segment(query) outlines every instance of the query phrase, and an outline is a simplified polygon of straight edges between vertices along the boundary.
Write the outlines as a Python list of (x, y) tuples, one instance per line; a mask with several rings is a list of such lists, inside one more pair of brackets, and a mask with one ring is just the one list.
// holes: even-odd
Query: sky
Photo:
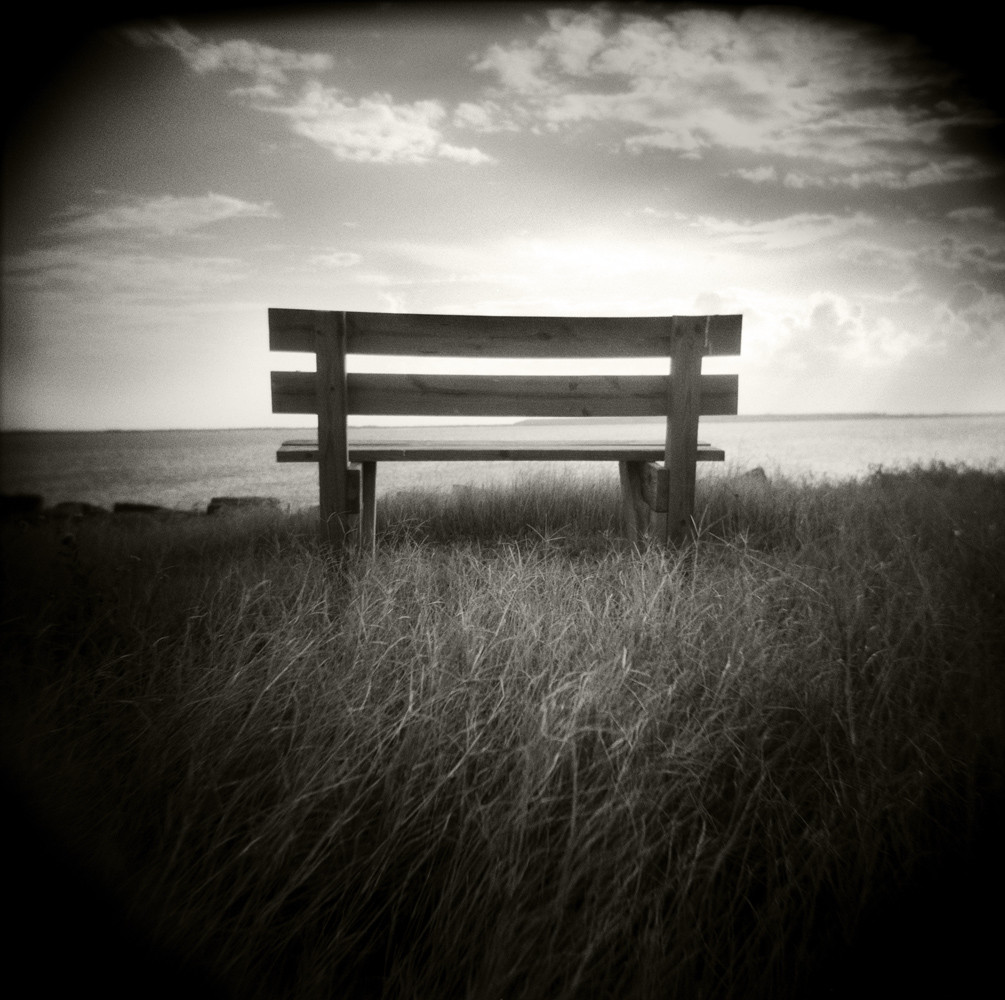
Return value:
[[(743, 314), (743, 352), (739, 359), (707, 359), (705, 371), (739, 371), (741, 414), (857, 412), (920, 413), (1005, 411), (1005, 222), (1002, 114), (978, 62), (941, 43), (939, 32), (808, 6), (460, 4), (375, 5), (173, 12), (110, 20), (75, 34), (47, 60), (38, 38), (33, 87), (8, 121), (4, 147), (0, 428), (75, 429), (302, 426), (310, 419), (271, 414), (269, 370), (311, 366), (306, 357), (268, 351), (267, 310), (271, 306), (404, 312), (530, 315)], [(599, 370), (652, 370), (651, 363), (605, 361)], [(352, 368), (381, 368), (363, 357)]]

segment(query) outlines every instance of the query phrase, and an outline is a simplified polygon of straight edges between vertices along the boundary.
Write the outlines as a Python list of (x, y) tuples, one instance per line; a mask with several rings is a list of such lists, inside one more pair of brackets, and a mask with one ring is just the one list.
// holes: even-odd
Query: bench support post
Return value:
[(657, 536), (661, 524), (665, 525), (667, 502), (667, 473), (662, 463), (639, 461), (620, 461), (619, 465), (622, 499), (622, 510), (625, 530), (632, 541), (639, 544), (647, 536)]
[(649, 534), (650, 522), (650, 509), (643, 496), (642, 471), (644, 463), (638, 462), (620, 461), (619, 470), (622, 499), (622, 512), (625, 531), (632, 542), (638, 544)]
[(627, 533), (632, 541), (638, 543), (646, 536), (658, 536), (659, 527), (665, 528), (668, 497), (669, 474), (663, 462), (621, 461), (619, 466), (622, 494), (623, 519)]
[(665, 463), (669, 476), (665, 525), (658, 528), (660, 539), (677, 545), (694, 535), (693, 513), (694, 506), (699, 414), (701, 406), (701, 368), (707, 340), (709, 322), (707, 317), (674, 317), (671, 321), (670, 353), (671, 357)]
[(701, 401), (701, 370), (707, 335), (707, 319), (674, 317), (671, 321), (670, 353), (671, 361), (667, 407), (668, 412), (664, 463), (619, 462), (624, 522), (629, 536), (636, 543), (647, 533), (663, 544), (679, 545), (695, 534), (693, 517), (698, 446), (698, 423)]
[(376, 495), (376, 474), (377, 462), (362, 462), (362, 512), (359, 522), (359, 546), (361, 551), (373, 555), (375, 551)]
[(317, 360), (315, 386), (318, 420), (318, 447), (321, 538), (338, 548), (342, 545), (358, 510), (358, 503), (350, 504), (349, 489), (346, 390), (346, 314), (342, 312), (320, 312), (315, 333), (315, 349)]

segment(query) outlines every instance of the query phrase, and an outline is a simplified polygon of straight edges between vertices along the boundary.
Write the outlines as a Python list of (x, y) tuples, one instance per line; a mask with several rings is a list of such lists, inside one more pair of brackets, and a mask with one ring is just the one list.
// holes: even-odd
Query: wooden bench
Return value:
[[(680, 542), (692, 532), (696, 461), (723, 461), (724, 451), (698, 442), (698, 416), (737, 413), (738, 375), (701, 374), (702, 356), (740, 354), (741, 315), (625, 318), (548, 318), (437, 315), (269, 309), (270, 349), (316, 354), (316, 372), (272, 371), (273, 413), (318, 415), (318, 440), (285, 442), (276, 455), (280, 462), (319, 462), (322, 535), (337, 545), (354, 529), (362, 546), (374, 546), (376, 464), (386, 461), (522, 460), (602, 460), (619, 462), (626, 526), (635, 539), (647, 532), (663, 541)], [(657, 374), (589, 376), (347, 373), (348, 354), (446, 358), (525, 359), (556, 358), (662, 358)], [(348, 415), (407, 417), (666, 417), (665, 431), (657, 426), (658, 439), (642, 425), (630, 441), (574, 440), (557, 424), (551, 441), (532, 440), (521, 426), (486, 426), (475, 436), (458, 432), (456, 440), (434, 440), (420, 425), (376, 432), (348, 425)]]

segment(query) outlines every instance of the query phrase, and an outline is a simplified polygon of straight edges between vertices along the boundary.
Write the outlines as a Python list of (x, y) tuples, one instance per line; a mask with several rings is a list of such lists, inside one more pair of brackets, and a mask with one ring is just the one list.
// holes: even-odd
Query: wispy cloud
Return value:
[(359, 253), (348, 251), (329, 251), (312, 255), (309, 259), (309, 263), (318, 266), (329, 268), (345, 268), (354, 266), (362, 261), (362, 257)]
[(973, 275), (1000, 274), (1005, 273), (1005, 244), (1000, 240), (987, 242), (975, 239), (963, 240), (953, 235), (945, 235), (932, 244), (918, 249), (918, 260), (924, 263), (936, 265), (953, 270), (964, 270)]
[(950, 221), (958, 224), (967, 225), (974, 223), (988, 225), (999, 230), (1005, 229), (1005, 223), (999, 217), (994, 207), (989, 205), (971, 206), (949, 211), (946, 216)]
[(235, 257), (198, 255), (137, 253), (122, 249), (73, 246), (61, 246), (48, 249), (35, 249), (9, 257), (4, 262), (4, 277), (11, 287), (21, 290), (30, 289), (50, 302), (64, 302), (70, 307), (86, 302), (108, 309), (120, 307), (125, 303), (148, 302), (160, 306), (168, 302), (176, 303), (181, 296), (188, 302), (193, 297), (247, 279), (251, 270), (247, 263)]
[(167, 236), (190, 232), (221, 221), (242, 218), (277, 217), (278, 213), (270, 202), (253, 203), (231, 196), (211, 192), (201, 196), (178, 196), (167, 194), (155, 196), (120, 196), (115, 204), (106, 207), (71, 210), (67, 219), (57, 226), (61, 232), (76, 234), (93, 234), (105, 232), (129, 232)]
[(766, 221), (748, 222), (704, 216), (700, 216), (687, 221), (688, 227), (696, 230), (704, 236), (711, 237), (739, 247), (777, 250), (801, 248), (826, 241), (844, 239), (857, 232), (863, 232), (875, 226), (875, 219), (863, 212), (847, 215), (839, 215), (823, 213), (800, 213)]
[(281, 49), (242, 39), (233, 39), (220, 43), (202, 40), (179, 25), (175, 24), (166, 27), (126, 29), (126, 34), (135, 44), (165, 46), (178, 52), (189, 67), (198, 74), (223, 71), (231, 71), (252, 78), (255, 92), (261, 95), (278, 94), (278, 87), (289, 83), (291, 74), (318, 73), (331, 69), (335, 63), (334, 56), (326, 53), (304, 53), (289, 49)]

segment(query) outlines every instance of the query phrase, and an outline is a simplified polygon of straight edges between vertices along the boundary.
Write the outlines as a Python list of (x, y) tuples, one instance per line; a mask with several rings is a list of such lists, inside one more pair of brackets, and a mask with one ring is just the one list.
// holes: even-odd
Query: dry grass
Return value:
[(82, 522), (66, 540), (52, 525), (7, 527), (5, 549), (6, 718), (12, 759), (73, 840), (128, 899), (131, 910), (160, 944), (196, 960), (238, 997), (783, 997), (818, 989), (857, 932), (938, 861), (959, 858), (981, 835), (1004, 788), (1005, 474), (942, 467), (876, 473), (866, 482), (764, 485), (734, 477), (702, 483), (699, 545), (681, 552), (637, 551), (620, 538), (615, 488), (603, 482), (537, 481), (510, 490), (390, 498), (380, 513), (376, 559), (333, 558), (317, 546), (309, 518), (277, 515), (163, 525)]

